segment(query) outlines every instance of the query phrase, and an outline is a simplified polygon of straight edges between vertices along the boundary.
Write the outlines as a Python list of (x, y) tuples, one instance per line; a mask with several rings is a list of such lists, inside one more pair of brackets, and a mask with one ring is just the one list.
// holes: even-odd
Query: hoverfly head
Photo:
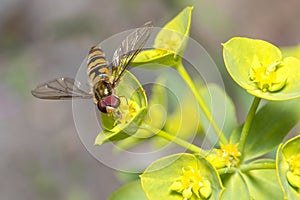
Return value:
[(120, 104), (120, 100), (118, 96), (114, 95), (110, 95), (110, 96), (105, 97), (99, 100), (97, 104), (98, 109), (103, 113), (108, 113), (112, 112), (113, 109), (118, 108)]

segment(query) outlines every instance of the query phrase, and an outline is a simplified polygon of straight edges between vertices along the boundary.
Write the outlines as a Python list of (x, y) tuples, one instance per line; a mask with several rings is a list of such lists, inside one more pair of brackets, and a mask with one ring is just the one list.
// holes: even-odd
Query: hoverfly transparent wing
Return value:
[(77, 81), (71, 78), (63, 77), (59, 77), (61, 78), (54, 79), (47, 82), (41, 84), (31, 91), (32, 95), (38, 98), (43, 99), (58, 100), (76, 98), (90, 98), (93, 96), (92, 95), (84, 91), (80, 88), (80, 83)]
[(113, 82), (116, 86), (124, 73), (127, 68), (134, 59), (138, 53), (140, 53), (143, 47), (148, 39), (150, 35), (150, 30), (152, 26), (153, 26), (151, 21), (150, 21), (146, 23), (141, 27), (137, 29), (126, 37), (122, 42), (120, 46), (118, 47), (114, 53), (112, 61), (112, 71), (114, 78)]

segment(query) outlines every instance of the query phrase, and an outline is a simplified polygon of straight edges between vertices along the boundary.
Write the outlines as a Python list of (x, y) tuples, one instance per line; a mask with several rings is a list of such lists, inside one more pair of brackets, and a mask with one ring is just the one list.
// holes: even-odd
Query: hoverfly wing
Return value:
[(125, 40), (122, 41), (120, 46), (118, 47), (114, 53), (112, 61), (112, 70), (114, 78), (114, 84), (116, 85), (126, 69), (134, 59), (138, 53), (140, 53), (143, 47), (148, 39), (150, 35), (150, 30), (152, 26), (153, 26), (151, 21), (150, 21), (146, 23), (142, 26), (143, 27), (138, 28), (133, 32), (126, 37)]
[(80, 83), (77, 81), (71, 78), (63, 77), (59, 77), (61, 78), (54, 79), (47, 82), (43, 83), (35, 88), (35, 89), (31, 91), (32, 95), (38, 98), (43, 99), (58, 100), (76, 98), (90, 98), (93, 96), (92, 95), (84, 91), (80, 88)]

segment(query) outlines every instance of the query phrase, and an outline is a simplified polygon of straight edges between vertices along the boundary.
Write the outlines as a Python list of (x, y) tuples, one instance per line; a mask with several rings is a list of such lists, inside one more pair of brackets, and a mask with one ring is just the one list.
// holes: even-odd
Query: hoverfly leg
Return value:
[(113, 108), (111, 108), (110, 113), (107, 113), (112, 116), (113, 116), (115, 120), (114, 125), (115, 126), (120, 123), (122, 123), (122, 113), (119, 109)]
[(131, 119), (127, 118), (129, 117), (129, 103), (128, 99), (124, 96), (118, 96), (121, 102), (119, 107), (118, 108), (114, 108), (112, 113), (116, 121), (115, 120), (115, 125), (119, 123), (129, 123), (127, 122)]
[(111, 106), (106, 106), (107, 115), (109, 116), (113, 116), (116, 121), (120, 120), (122, 117), (122, 112), (118, 109), (120, 108), (115, 108)]
[(141, 93), (145, 93), (145, 90), (141, 88), (139, 89), (137, 89), (136, 92)]

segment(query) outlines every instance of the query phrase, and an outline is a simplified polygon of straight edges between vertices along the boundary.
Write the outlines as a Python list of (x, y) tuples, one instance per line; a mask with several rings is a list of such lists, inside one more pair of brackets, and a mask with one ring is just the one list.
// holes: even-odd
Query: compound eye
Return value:
[(98, 101), (97, 106), (100, 112), (101, 111), (103, 113), (107, 113), (107, 111), (106, 107), (108, 106), (106, 102), (102, 99), (103, 100)]
[(102, 98), (99, 102), (98, 100), (97, 106), (99, 110), (103, 113), (108, 113), (107, 107), (108, 109), (108, 107), (113, 108), (118, 108), (120, 104), (120, 100), (119, 97), (118, 97), (114, 95), (109, 95), (111, 96), (108, 96), (104, 98)]
[(115, 95), (111, 95), (109, 96), (104, 98), (104, 100), (108, 107), (109, 106), (115, 108), (119, 107), (120, 103), (120, 99), (116, 96)]

